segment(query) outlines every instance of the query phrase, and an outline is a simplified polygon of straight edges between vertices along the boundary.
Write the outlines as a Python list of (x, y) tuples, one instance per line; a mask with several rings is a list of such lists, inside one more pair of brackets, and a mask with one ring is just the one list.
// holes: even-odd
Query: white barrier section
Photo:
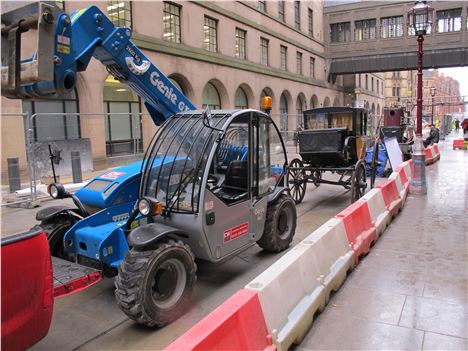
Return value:
[(402, 181), (398, 172), (392, 172), (388, 179), (391, 180), (395, 180), (398, 192), (399, 192), (399, 196), (402, 201), (402, 206), (404, 205), (406, 198), (406, 189)]
[(347, 271), (352, 269), (354, 264), (354, 254), (348, 243), (343, 223), (341, 219), (332, 219), (315, 231), (247, 285), (245, 288), (258, 293), (259, 299), (269, 332), (279, 351), (286, 350), (294, 343), (299, 343), (312, 325), (314, 313), (324, 308), (329, 297), (330, 291), (338, 289), (346, 278)]
[(371, 219), (373, 224), (377, 230), (377, 236), (380, 236), (389, 224), (391, 220), (391, 216), (385, 205), (384, 197), (380, 189), (372, 189), (360, 199), (367, 202), (370, 213)]
[(408, 181), (408, 183), (411, 179), (411, 166), (409, 161), (405, 161), (402, 165), (404, 172)]

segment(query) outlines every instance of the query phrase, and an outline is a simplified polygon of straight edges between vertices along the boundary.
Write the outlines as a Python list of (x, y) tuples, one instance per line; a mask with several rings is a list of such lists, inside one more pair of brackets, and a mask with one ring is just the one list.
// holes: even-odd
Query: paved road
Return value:
[[(192, 306), (187, 314), (172, 324), (162, 329), (152, 329), (138, 326), (121, 312), (116, 305), (113, 294), (113, 279), (107, 279), (81, 293), (55, 301), (53, 320), (48, 336), (35, 346), (33, 350), (140, 350), (148, 349), (157, 350), (166, 346), (227, 299), (278, 259), (280, 255), (267, 254), (255, 245), (243, 253), (219, 265), (198, 261), (198, 278)], [(298, 206), (298, 224), (293, 246), (335, 214), (350, 204), (350, 194), (341, 187), (323, 185), (318, 188), (310, 186), (303, 203)], [(29, 216), (33, 218), (34, 209)]]
[(428, 187), (428, 196), (409, 196), (403, 210), (379, 239), (375, 246), (350, 275), (342, 288), (333, 296), (324, 312), (319, 315), (310, 331), (297, 350), (375, 350), (379, 349), (406, 350), (468, 350), (468, 151), (452, 150), (452, 140), (455, 135), (451, 135), (439, 145), (442, 153), (440, 161), (426, 168)]

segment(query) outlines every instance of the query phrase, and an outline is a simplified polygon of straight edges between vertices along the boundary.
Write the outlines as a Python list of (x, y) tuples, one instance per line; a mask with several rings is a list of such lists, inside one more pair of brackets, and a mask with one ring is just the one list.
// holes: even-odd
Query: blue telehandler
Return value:
[[(254, 109), (238, 110), (198, 110), (132, 42), (130, 29), (116, 27), (97, 6), (93, 6), (67, 14), (51, 4), (42, 2), (2, 16), (2, 45), (2, 94), (11, 98), (46, 98), (57, 93), (67, 93), (75, 87), (77, 73), (85, 70), (92, 57), (100, 61), (115, 78), (126, 84), (142, 98), (154, 123), (159, 127), (142, 161), (108, 171), (95, 178), (74, 194), (67, 192), (62, 184), (52, 183), (47, 190), (54, 199), (71, 198), (77, 207), (53, 206), (37, 211), (39, 226), (47, 232), (52, 254), (83, 265), (99, 269), (108, 275), (115, 275), (115, 297), (120, 308), (133, 320), (147, 326), (164, 326), (181, 316), (189, 307), (196, 276), (196, 258), (216, 263), (223, 261), (255, 244), (269, 252), (280, 252), (289, 246), (295, 233), (296, 223), (295, 205), (284, 182), (287, 165), (285, 146), (277, 127), (268, 114)], [(21, 34), (33, 28), (37, 30), (39, 41), (37, 53), (28, 60), (20, 61)], [(4, 56), (4, 47), (9, 49)]]

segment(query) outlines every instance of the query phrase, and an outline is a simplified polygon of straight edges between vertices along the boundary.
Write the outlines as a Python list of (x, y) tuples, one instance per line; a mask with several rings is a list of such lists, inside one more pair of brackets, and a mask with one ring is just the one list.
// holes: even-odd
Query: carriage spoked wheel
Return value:
[(352, 203), (353, 203), (364, 195), (367, 185), (366, 168), (365, 170), (364, 160), (360, 160), (356, 163), (354, 173), (351, 180), (351, 199)]
[(301, 203), (305, 195), (306, 190), (307, 180), (305, 174), (304, 165), (302, 160), (296, 158), (292, 160), (289, 166), (287, 174), (287, 185), (290, 191), (291, 196), (296, 204)]

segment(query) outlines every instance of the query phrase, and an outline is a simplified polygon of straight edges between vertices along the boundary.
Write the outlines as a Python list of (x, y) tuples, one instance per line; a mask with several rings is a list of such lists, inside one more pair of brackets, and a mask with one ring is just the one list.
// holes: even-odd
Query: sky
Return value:
[(456, 68), (447, 68), (439, 69), (439, 73), (444, 73), (445, 76), (449, 76), (457, 80), (460, 84), (460, 94), (463, 96), (468, 96), (468, 67), (458, 67)]

